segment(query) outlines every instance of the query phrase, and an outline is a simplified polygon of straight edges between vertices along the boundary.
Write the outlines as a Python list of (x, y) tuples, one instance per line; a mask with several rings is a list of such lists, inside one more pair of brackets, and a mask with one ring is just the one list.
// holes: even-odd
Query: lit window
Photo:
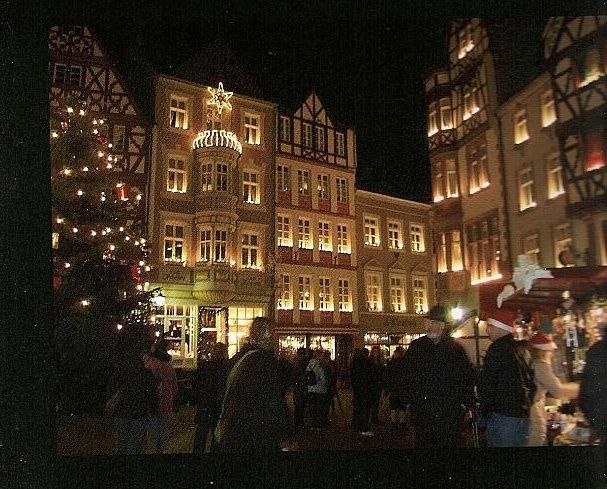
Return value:
[(207, 109), (207, 130), (222, 130), (222, 124), (221, 115), (217, 113), (216, 109)]
[(365, 278), (366, 280), (366, 289), (367, 309), (370, 311), (377, 312), (382, 311), (381, 282), (381, 276), (377, 273), (367, 273)]
[(536, 206), (536, 203), (534, 197), (534, 184), (533, 173), (531, 168), (527, 168), (519, 171), (519, 208), (521, 211)]
[(316, 134), (315, 145), (317, 150), (320, 151), (324, 151), (325, 149), (325, 129), (322, 127), (316, 126)]
[(411, 251), (416, 252), (425, 252), (424, 233), (424, 226), (420, 224), (411, 224), (410, 227)]
[(213, 189), (213, 166), (212, 162), (207, 164), (201, 164), (201, 189), (203, 192), (212, 191)]
[(459, 47), (458, 58), (461, 59), (463, 58), (473, 49), (475, 44), (474, 39), (474, 33), (471, 24), (469, 24), (459, 32)]
[(317, 189), (318, 191), (318, 199), (330, 200), (329, 188), (330, 190), (329, 183), (329, 175), (319, 174), (317, 175), (318, 183)]
[(350, 246), (349, 237), (348, 233), (347, 226), (343, 224), (338, 224), (337, 229), (338, 253), (350, 254)]
[(405, 280), (403, 276), (397, 275), (391, 275), (390, 278), (390, 289), (391, 307), (393, 312), (406, 312), (405, 293), (405, 287), (404, 289)]
[(243, 201), (247, 203), (258, 204), (260, 203), (259, 181), (259, 177), (258, 173), (254, 172), (243, 172)]
[(340, 156), (345, 156), (345, 136), (343, 133), (337, 132), (336, 135), (336, 141), (337, 155)]
[(552, 90), (549, 89), (541, 95), (541, 111), (542, 127), (546, 127), (552, 125), (556, 120), (555, 105)]
[(311, 280), (310, 276), (298, 276), (299, 294), (299, 310), (313, 310), (314, 305), (312, 296), (311, 291)]
[(277, 218), (277, 228), (276, 232), (277, 236), (277, 246), (285, 246), (292, 247), (292, 240), (290, 218), (291, 217), (280, 215)]
[(254, 234), (242, 234), (241, 260), (242, 268), (251, 268), (255, 269), (259, 267), (258, 259), (259, 253), (259, 237)]
[(601, 77), (605, 75), (601, 63), (601, 58), (599, 53), (597, 49), (594, 48), (589, 50), (586, 54), (584, 62), (584, 79), (579, 85), (580, 89), (581, 88), (597, 80)]
[(168, 342), (168, 348), (167, 352), (174, 358), (187, 358), (194, 359), (196, 351), (196, 341), (194, 323), (195, 307), (171, 304), (166, 303), (163, 307), (162, 313), (157, 316), (157, 320), (163, 324), (163, 338)]
[(445, 233), (439, 233), (439, 239), (437, 257), (437, 271), (442, 274), (448, 270), (447, 263), (447, 242)]
[(605, 142), (603, 133), (598, 132), (585, 134), (583, 143), (585, 156), (584, 167), (587, 172), (596, 170), (605, 166), (605, 157), (604, 148)]
[(425, 277), (413, 277), (413, 301), (414, 311), (419, 314), (425, 313), (428, 309), (427, 290), (427, 282)]
[(227, 230), (215, 230), (215, 240), (214, 247), (215, 251), (214, 256), (214, 262), (227, 262), (227, 248), (228, 234)]
[(366, 217), (364, 219), (364, 244), (368, 246), (372, 246), (376, 247), (380, 245), (379, 231), (378, 218)]
[(188, 128), (188, 116), (186, 106), (187, 99), (180, 97), (175, 96), (171, 96), (170, 101), (170, 126), (175, 128), (186, 129)]
[(330, 228), (330, 222), (319, 221), (318, 226), (318, 240), (319, 250), (324, 251), (332, 251), (331, 237)]
[(290, 118), (281, 115), (280, 120), (280, 129), (281, 141), (288, 142), (292, 141), (291, 140), (291, 122)]
[(310, 195), (310, 176), (308, 171), (304, 170), (298, 170), (298, 188), (300, 196), (306, 196)]
[(282, 192), (290, 191), (291, 187), (290, 178), (290, 170), (288, 166), (282, 165), (278, 165), (277, 170), (277, 191)]
[(442, 98), (440, 101), (440, 106), (441, 128), (443, 130), (447, 130), (452, 128), (453, 126), (452, 113), (450, 101), (448, 98)]
[(500, 258), (500, 250), (499, 245), (500, 237), (499, 222), (498, 217), (494, 215), (473, 223), (467, 225), (467, 231), (468, 252), (469, 262), (466, 267), (470, 270), (472, 285), (500, 278), (498, 263)]
[(563, 251), (570, 250), (572, 246), (572, 234), (571, 225), (568, 223), (564, 223), (554, 228), (553, 237), (554, 235), (554, 244), (555, 262), (557, 267), (562, 267), (564, 266), (559, 259), (559, 256)]
[(394, 249), (403, 249), (402, 238), (402, 230), (401, 223), (397, 221), (388, 221), (388, 244), (389, 248)]
[(559, 153), (556, 153), (549, 159), (547, 171), (548, 181), (548, 197), (553, 198), (557, 197), (565, 193), (562, 170)]
[(179, 193), (185, 193), (187, 186), (187, 176), (184, 161), (172, 158), (170, 158), (168, 164), (167, 191)]
[(293, 309), (292, 294), (290, 276), (285, 274), (280, 274), (278, 282), (277, 308), (284, 310), (289, 310)]
[(302, 145), (306, 147), (312, 147), (312, 125), (304, 122), (303, 124)]
[(540, 253), (539, 238), (538, 234), (531, 234), (533, 235), (526, 236), (523, 240), (523, 249), (525, 254), (530, 260), (532, 264), (539, 265), (540, 263), (539, 255)]
[(352, 305), (350, 289), (349, 280), (345, 279), (339, 279), (338, 282), (339, 306), (339, 311), (346, 312), (352, 312)]
[(211, 241), (212, 237), (212, 233), (211, 229), (200, 229), (200, 252), (199, 261), (204, 262), (209, 262), (211, 259), (211, 248), (212, 244)]
[(164, 261), (181, 262), (185, 261), (184, 250), (184, 228), (182, 225), (166, 224), (165, 226), (164, 249)]
[(457, 177), (457, 171), (455, 165), (455, 160), (450, 159), (446, 161), (446, 171), (447, 175), (446, 184), (446, 194), (447, 198), (454, 198), (459, 196), (458, 182)]
[(440, 202), (444, 200), (444, 195), (443, 191), (444, 183), (443, 172), (439, 172), (435, 174), (434, 181), (434, 202)]
[(115, 151), (123, 151), (125, 148), (125, 125), (114, 125), (113, 128), (112, 149)]
[(216, 191), (228, 191), (228, 165), (221, 163), (216, 163)]
[(331, 288), (330, 279), (322, 276), (319, 280), (319, 309), (322, 311), (333, 311), (333, 300)]
[(348, 202), (348, 184), (347, 179), (336, 177), (337, 198), (337, 202), (346, 203)]
[(521, 109), (515, 114), (514, 121), (514, 140), (515, 144), (519, 144), (529, 139), (527, 124), (527, 116), (526, 109)]
[(451, 233), (451, 271), (459, 271), (463, 270), (463, 264), (461, 242), (461, 233), (457, 230), (453, 230)]
[(244, 140), (246, 143), (254, 145), (260, 145), (260, 117), (256, 115), (245, 113), (244, 122), (245, 133)]
[(486, 147), (484, 144), (471, 150), (470, 159), (469, 190), (469, 194), (474, 194), (480, 190), (489, 186), (488, 169), (487, 160)]
[(312, 242), (310, 231), (310, 223), (309, 219), (299, 218), (298, 223), (298, 247), (302, 249), (313, 249)]
[(437, 116), (436, 103), (432, 103), (429, 108), (428, 123), (428, 135), (429, 137), (437, 133), (438, 131)]

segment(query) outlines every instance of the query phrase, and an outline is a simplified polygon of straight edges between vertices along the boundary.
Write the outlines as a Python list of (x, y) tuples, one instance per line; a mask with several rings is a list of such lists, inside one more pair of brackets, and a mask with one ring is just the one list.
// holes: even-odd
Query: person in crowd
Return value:
[(380, 347), (376, 345), (372, 347), (369, 358), (370, 374), (370, 420), (372, 425), (378, 424), (379, 420), (379, 413), (381, 396), (383, 388), (384, 376), (384, 365), (382, 353)]
[(306, 369), (311, 357), (311, 352), (306, 348), (302, 347), (297, 350), (295, 358), (295, 362), (293, 370), (293, 396), (294, 414), (293, 419), (294, 427), (296, 430), (303, 427), (304, 423), (307, 401)]
[(157, 411), (149, 416), (148, 425), (152, 440), (152, 444), (153, 450), (157, 453), (163, 453), (166, 451), (167, 437), (167, 429), (170, 418), (174, 411), (174, 405), (178, 390), (178, 386), (175, 371), (171, 363), (171, 357), (168, 353), (168, 344), (164, 339), (160, 339), (153, 347), (150, 355), (146, 355), (144, 359), (146, 368), (152, 372), (159, 382), (158, 391), (158, 407)]
[(369, 351), (365, 348), (355, 350), (352, 361), (351, 368), (351, 382), (353, 397), (353, 422), (354, 428), (360, 432), (364, 436), (374, 436), (369, 424), (371, 401), (370, 397), (371, 385), (371, 379), (369, 355)]
[(157, 414), (158, 408), (158, 392), (159, 382), (152, 372), (146, 368), (144, 363), (147, 359), (147, 355), (137, 355), (127, 360), (124, 367), (118, 375), (118, 388), (115, 406), (113, 413), (117, 421), (117, 453), (122, 454), (138, 454), (142, 453), (149, 416)]
[(319, 429), (325, 427), (327, 423), (328, 406), (327, 399), (329, 389), (327, 373), (323, 365), (324, 361), (324, 353), (322, 349), (318, 349), (313, 352), (312, 358), (306, 368), (306, 375), (315, 382), (309, 381), (307, 386), (311, 425), (313, 429)]
[(395, 350), (392, 357), (388, 363), (385, 370), (385, 379), (384, 388), (388, 396), (390, 412), (390, 420), (393, 425), (402, 425), (405, 421), (405, 408), (402, 403), (399, 393), (399, 387), (400, 379), (405, 375), (404, 370), (404, 357), (405, 351), (402, 346), (398, 346)]
[(289, 353), (285, 350), (279, 351), (278, 358), (279, 374), (281, 386), (281, 393), (285, 409), (289, 417), (289, 425), (293, 427), (293, 422), (288, 403), (287, 396), (293, 385), (294, 366)]
[(607, 332), (607, 325), (602, 325), (602, 339), (591, 346), (586, 355), (586, 365), (583, 372), (581, 381), (579, 399), (580, 407), (588, 424), (599, 436), (603, 447), (607, 446), (607, 347), (605, 343), (605, 335)]
[(481, 411), (486, 421), (486, 439), (489, 447), (522, 447), (527, 445), (529, 429), (529, 416), (536, 389), (530, 356), (523, 342), (516, 341), (513, 336), (515, 314), (506, 310), (496, 309), (487, 320), (487, 333), (492, 343), (487, 351), (480, 378), (478, 391)]
[(208, 434), (214, 430), (220, 415), (223, 398), (225, 391), (225, 385), (229, 370), (227, 345), (218, 341), (212, 348), (209, 359), (199, 363), (194, 379), (194, 396), (197, 408), (195, 420), (196, 426), (194, 441), (194, 454), (204, 454), (207, 442)]
[(538, 332), (529, 340), (528, 345), (531, 352), (536, 390), (533, 404), (530, 410), (530, 425), (527, 446), (543, 446), (547, 444), (546, 426), (547, 420), (545, 405), (546, 394), (548, 393), (554, 398), (565, 400), (569, 400), (577, 397), (579, 392), (579, 386), (575, 383), (562, 384), (553, 372), (551, 365), (552, 356), (556, 346), (548, 335), (542, 332)]
[(415, 431), (416, 447), (427, 448), (454, 448), (458, 446), (463, 431), (465, 415), (474, 403), (474, 371), (464, 349), (450, 336), (448, 326), (448, 309), (440, 304), (431, 308), (425, 319), (426, 335), (414, 340), (405, 353), (402, 379), (399, 391), (403, 397), (403, 402), (410, 407), (411, 423)]
[(219, 421), (215, 430), (215, 437), (219, 453), (266, 453), (289, 448), (290, 427), (282, 396), (282, 388), (278, 362), (272, 350), (272, 334), (269, 321), (265, 318), (254, 318), (250, 329), (249, 344), (233, 358), (232, 367), (226, 381), (226, 389)]
[(328, 389), (326, 401), (327, 419), (329, 414), (336, 415), (335, 404), (338, 400), (337, 375), (337, 369), (336, 362), (331, 357), (331, 353), (329, 350), (325, 350), (322, 362), (322, 365), (327, 375)]

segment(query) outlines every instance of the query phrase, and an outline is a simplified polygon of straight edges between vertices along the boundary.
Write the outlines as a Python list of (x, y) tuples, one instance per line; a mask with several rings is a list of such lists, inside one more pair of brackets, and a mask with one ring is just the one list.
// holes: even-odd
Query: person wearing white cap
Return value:
[(561, 383), (554, 373), (551, 366), (551, 359), (556, 346), (548, 335), (542, 332), (538, 332), (528, 341), (533, 361), (533, 368), (537, 390), (535, 395), (534, 402), (530, 410), (530, 421), (528, 446), (543, 446), (547, 444), (546, 428), (547, 418), (545, 407), (546, 394), (549, 393), (551, 397), (564, 400), (569, 400), (577, 397), (579, 393), (579, 386), (575, 383)]
[(527, 445), (529, 426), (529, 411), (533, 401), (536, 388), (530, 363), (530, 355), (525, 349), (523, 343), (515, 340), (513, 334), (515, 314), (507, 310), (497, 309), (488, 316), (487, 333), (492, 343), (487, 351), (479, 383), (479, 395), (481, 410), (486, 420), (486, 436), (489, 447), (521, 447)]

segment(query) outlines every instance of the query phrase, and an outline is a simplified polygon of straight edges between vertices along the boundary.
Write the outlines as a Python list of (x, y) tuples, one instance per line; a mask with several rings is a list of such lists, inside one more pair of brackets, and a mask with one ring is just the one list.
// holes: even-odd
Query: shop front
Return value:
[(379, 346), (383, 356), (386, 360), (392, 356), (397, 347), (402, 347), (407, 349), (411, 342), (425, 334), (425, 328), (423, 319), (420, 315), (414, 314), (406, 314), (374, 313), (360, 312), (360, 328), (363, 333), (363, 346), (369, 350), (375, 346)]

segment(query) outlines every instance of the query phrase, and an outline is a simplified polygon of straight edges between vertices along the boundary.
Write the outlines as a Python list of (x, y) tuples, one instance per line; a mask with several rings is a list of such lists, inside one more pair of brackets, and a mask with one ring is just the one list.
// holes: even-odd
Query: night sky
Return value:
[[(423, 84), (425, 74), (447, 62), (446, 35), (447, 23), (457, 15), (440, 15), (431, 3), (424, 6), (420, 18), (419, 7), (393, 9), (389, 6), (357, 8), (357, 2), (334, 2), (330, 8), (319, 9), (314, 1), (304, 7), (293, 7), (294, 2), (268, 0), (261, 8), (253, 2), (240, 1), (226, 2), (187, 1), (176, 4), (150, 4), (149, 8), (120, 11), (121, 15), (110, 9), (93, 19), (92, 23), (143, 109), (152, 114), (150, 80), (154, 73), (173, 74), (208, 45), (221, 45), (235, 55), (241, 67), (255, 79), (258, 91), (252, 94), (277, 103), (282, 109), (291, 110), (301, 103), (312, 88), (316, 91), (335, 122), (356, 128), (358, 157), (357, 188), (423, 202), (430, 202), (429, 169), (425, 132), (426, 123)], [(499, 33), (504, 61), (515, 65), (520, 76), (507, 78), (506, 91), (530, 81), (540, 66), (541, 38), (545, 17), (535, 16), (523, 19), (489, 20), (490, 25)], [(228, 79), (223, 79), (226, 90), (235, 90)]]

